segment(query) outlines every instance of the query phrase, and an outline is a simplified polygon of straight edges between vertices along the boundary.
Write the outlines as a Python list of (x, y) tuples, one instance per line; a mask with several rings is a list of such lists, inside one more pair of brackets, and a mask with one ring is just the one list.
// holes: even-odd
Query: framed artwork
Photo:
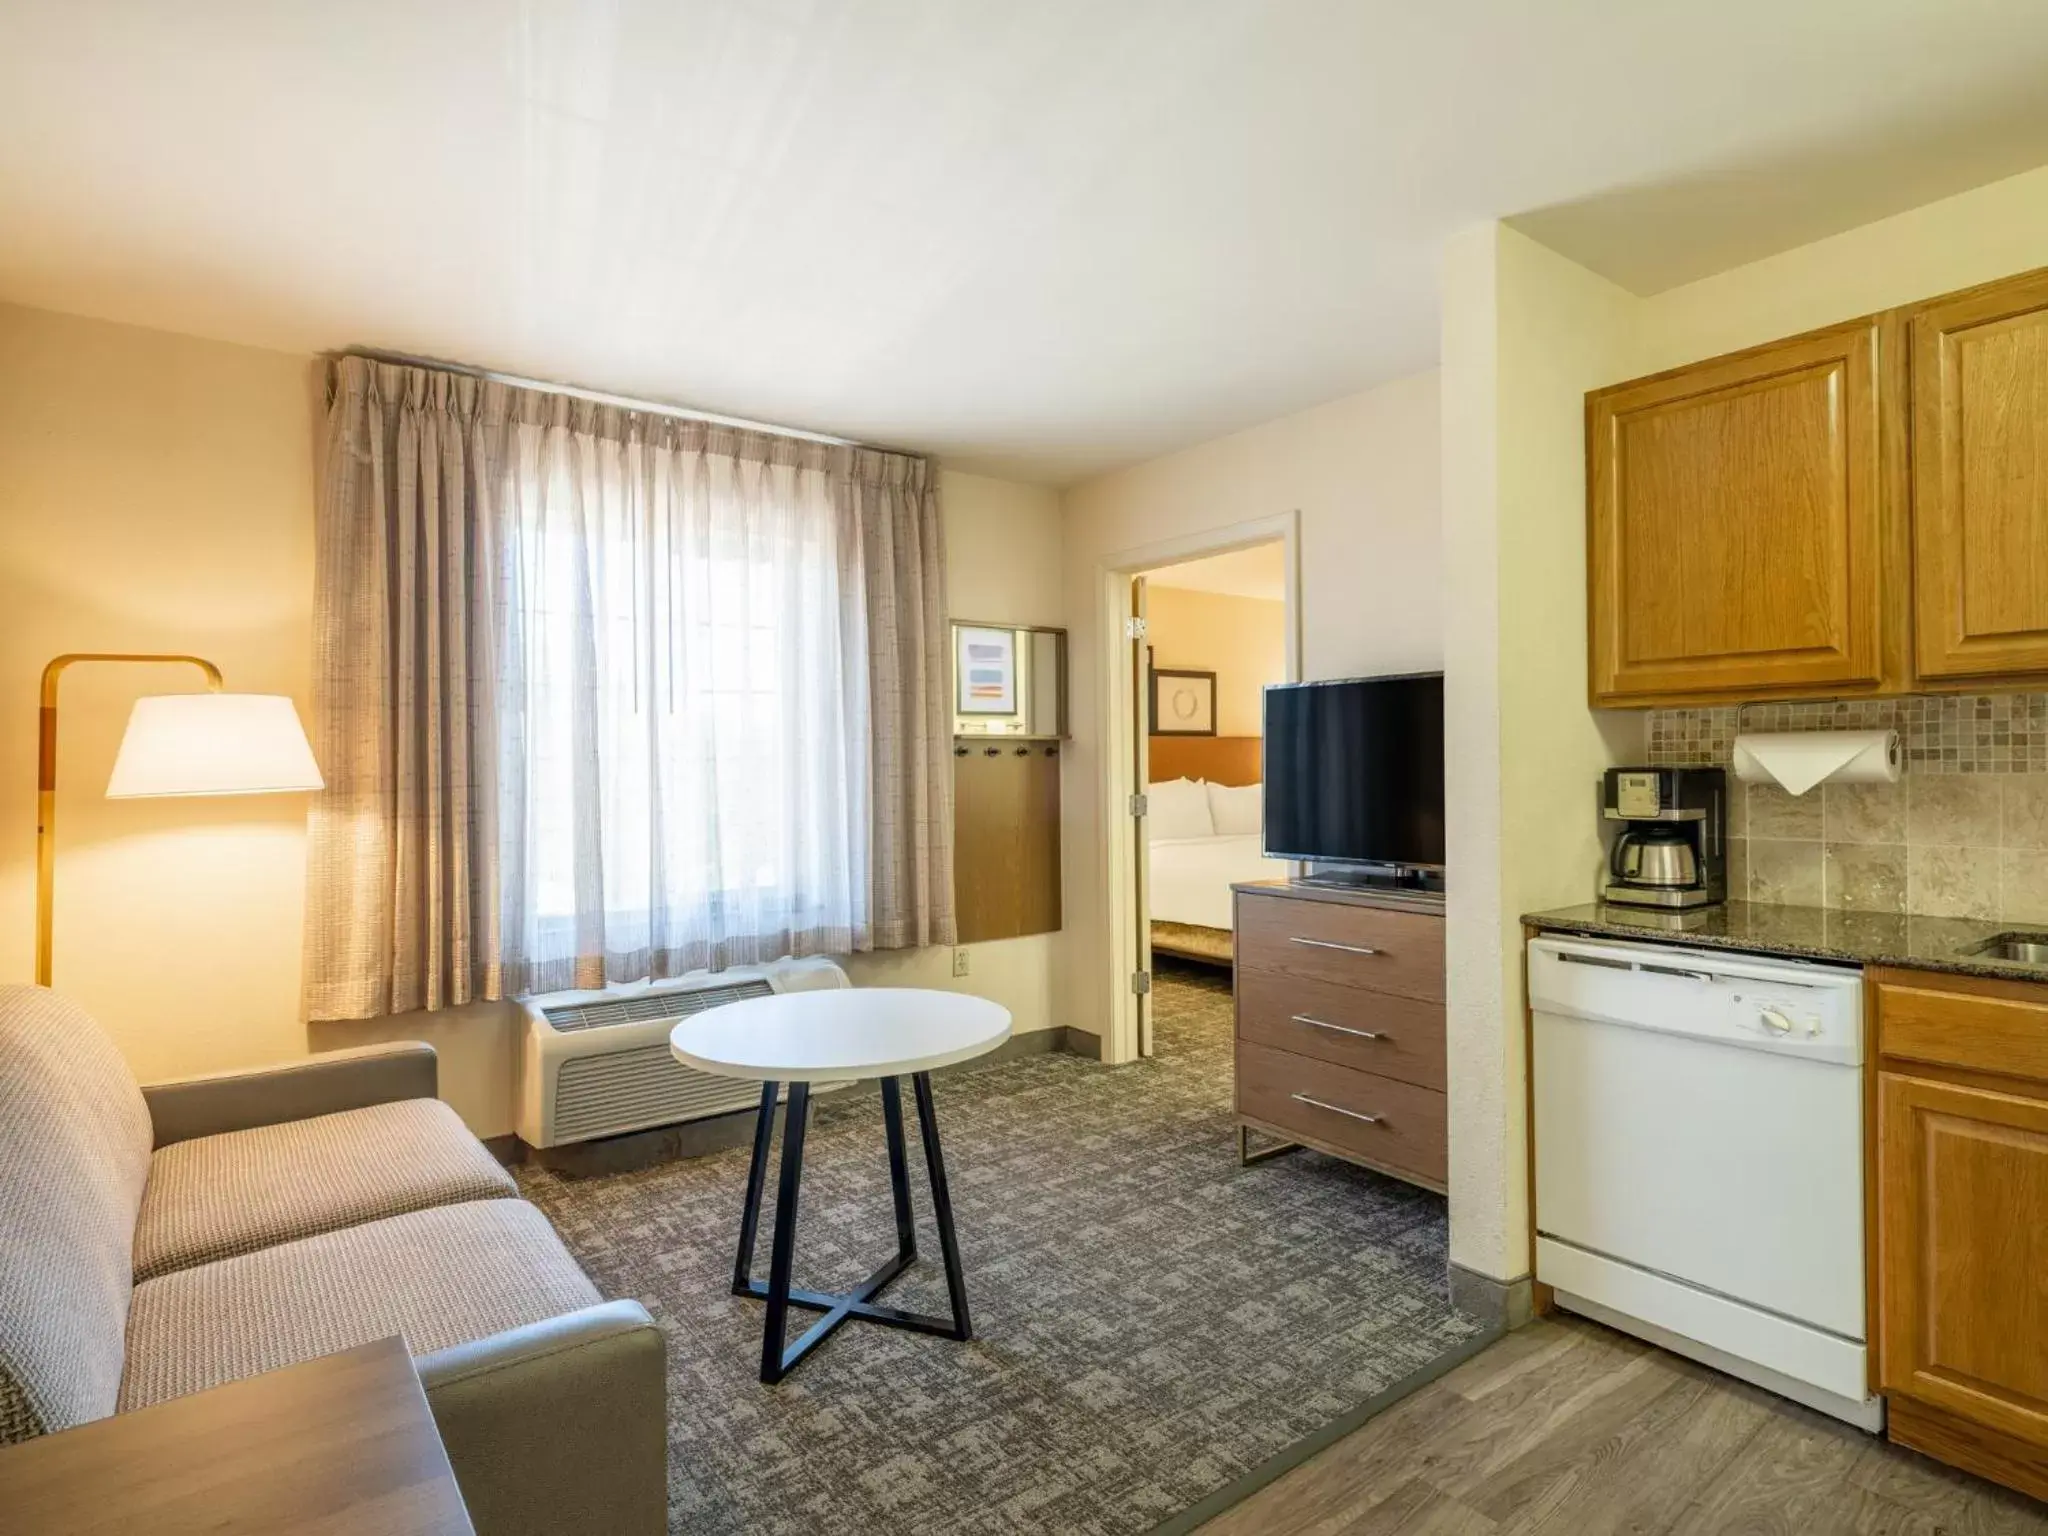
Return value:
[(1216, 714), (1216, 672), (1210, 671), (1154, 668), (1151, 672), (1151, 717), (1153, 734), (1163, 736), (1213, 736), (1217, 735)]
[(1016, 633), (1013, 629), (959, 625), (955, 630), (956, 713), (966, 715), (1015, 716), (1019, 710), (1016, 645)]

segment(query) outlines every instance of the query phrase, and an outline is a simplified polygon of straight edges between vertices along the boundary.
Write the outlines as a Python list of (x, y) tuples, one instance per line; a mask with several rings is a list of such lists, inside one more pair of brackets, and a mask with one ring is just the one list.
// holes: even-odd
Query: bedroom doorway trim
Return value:
[(1290, 511), (1191, 533), (1109, 554), (1096, 566), (1100, 646), (1093, 666), (1101, 680), (1102, 802), (1105, 819), (1097, 870), (1109, 931), (1108, 962), (1098, 982), (1107, 1003), (1098, 1016), (1108, 1020), (1101, 1051), (1105, 1063), (1126, 1063), (1139, 1057), (1142, 1003), (1130, 980), (1143, 967), (1136, 845), (1127, 812), (1131, 797), (1139, 791), (1137, 713), (1142, 706), (1124, 623), (1130, 615), (1132, 579), (1162, 567), (1278, 541), (1283, 544), (1286, 680), (1303, 678), (1300, 576), (1300, 513)]

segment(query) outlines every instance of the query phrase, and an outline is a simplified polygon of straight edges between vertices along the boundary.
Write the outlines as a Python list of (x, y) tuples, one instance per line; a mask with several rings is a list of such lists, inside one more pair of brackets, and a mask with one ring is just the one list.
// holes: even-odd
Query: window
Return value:
[(504, 716), (499, 802), (505, 911), (521, 915), (523, 952), (543, 968), (601, 952), (609, 981), (854, 946), (866, 923), (866, 667), (858, 565), (847, 557), (838, 509), (822, 473), (582, 438), (537, 426), (524, 429), (509, 497), (517, 510), (503, 551), (497, 706)]

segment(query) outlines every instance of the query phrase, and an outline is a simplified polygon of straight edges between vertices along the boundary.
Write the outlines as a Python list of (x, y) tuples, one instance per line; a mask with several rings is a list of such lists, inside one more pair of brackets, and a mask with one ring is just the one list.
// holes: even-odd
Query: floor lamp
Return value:
[(108, 798), (250, 794), (317, 790), (324, 785), (291, 699), (280, 696), (225, 693), (220, 669), (209, 661), (191, 655), (131, 653), (68, 653), (52, 659), (42, 672), (39, 723), (35, 982), (51, 985), (58, 685), (63, 672), (76, 663), (188, 664), (204, 673), (209, 693), (144, 696), (136, 701), (106, 791)]

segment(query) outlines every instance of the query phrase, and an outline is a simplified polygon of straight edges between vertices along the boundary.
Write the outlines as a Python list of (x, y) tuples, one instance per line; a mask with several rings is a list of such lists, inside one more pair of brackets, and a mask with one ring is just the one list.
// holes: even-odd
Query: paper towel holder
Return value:
[(1891, 729), (1844, 731), (1798, 731), (1737, 734), (1733, 747), (1732, 766), (1738, 782), (1775, 784), (1796, 797), (1824, 783), (1896, 783), (1903, 774), (1903, 754), (1898, 731)]

